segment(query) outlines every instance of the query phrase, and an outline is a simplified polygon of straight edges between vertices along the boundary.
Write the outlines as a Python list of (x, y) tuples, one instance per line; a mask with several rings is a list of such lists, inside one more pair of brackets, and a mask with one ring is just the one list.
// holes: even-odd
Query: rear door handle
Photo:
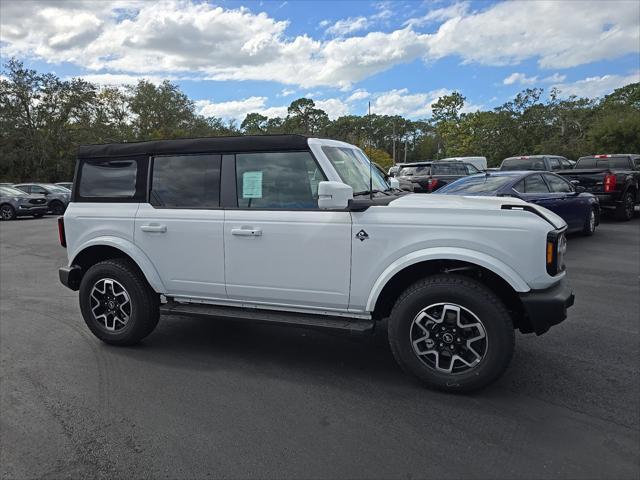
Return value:
[(242, 228), (233, 228), (231, 231), (232, 235), (241, 236), (261, 236), (263, 231), (259, 228), (248, 228), (244, 227)]
[(145, 225), (142, 225), (140, 229), (145, 232), (166, 233), (167, 229), (166, 225), (154, 224), (149, 224)]

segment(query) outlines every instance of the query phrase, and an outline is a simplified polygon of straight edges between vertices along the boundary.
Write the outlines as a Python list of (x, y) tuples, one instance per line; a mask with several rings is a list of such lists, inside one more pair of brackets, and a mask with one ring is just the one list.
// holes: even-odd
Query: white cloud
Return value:
[(345, 101), (348, 102), (353, 102), (366, 99), (370, 96), (369, 92), (363, 89), (358, 89), (352, 93)]
[(493, 65), (516, 64), (528, 58), (538, 58), (539, 65), (544, 68), (566, 68), (599, 60), (608, 59), (640, 51), (640, 30), (637, 25), (640, 14), (640, 2), (632, 1), (539, 1), (528, 2), (504, 2), (496, 4), (483, 11), (466, 15), (461, 13), (444, 22), (433, 36), (429, 38), (428, 58), (441, 58), (451, 55), (461, 56), (465, 61)]
[(332, 35), (338, 36), (342, 36), (359, 31), (363, 30), (369, 27), (370, 24), (368, 19), (365, 17), (359, 16), (361, 17), (349, 18), (336, 21), (332, 26), (331, 26), (326, 29), (326, 33)]
[(249, 113), (255, 112), (264, 114), (267, 97), (257, 96), (254, 96), (240, 100), (236, 100), (221, 102), (217, 103), (209, 100), (199, 100), (194, 103), (198, 113), (207, 117), (219, 117), (228, 120), (235, 119), (239, 121), (244, 120), (245, 116)]
[(640, 82), (640, 69), (629, 75), (607, 75), (590, 77), (570, 83), (563, 83), (552, 85), (560, 91), (561, 96), (566, 97), (574, 95), (580, 97), (594, 98), (603, 96), (610, 93), (614, 90), (631, 83)]
[[(232, 9), (193, 0), (166, 0), (159, 2), (112, 0), (95, 1), (85, 0), (61, 2), (3, 0), (0, 21), (0, 39), (3, 57), (15, 56), (37, 58), (51, 63), (68, 62), (96, 72), (142, 76), (175, 76), (214, 80), (262, 80), (308, 88), (327, 86), (345, 89), (362, 80), (397, 65), (422, 58), (428, 61), (449, 56), (460, 56), (464, 61), (492, 65), (515, 64), (527, 59), (536, 59), (543, 68), (565, 68), (640, 51), (640, 32), (636, 25), (640, 10), (640, 2), (553, 1), (505, 2), (492, 5), (481, 11), (470, 11), (464, 3), (427, 12), (424, 17), (441, 23), (433, 34), (413, 31), (419, 23), (409, 21), (405, 28), (387, 32), (376, 31), (355, 35), (367, 23), (370, 28), (375, 16), (346, 19), (335, 30), (349, 36), (318, 40), (307, 35), (287, 36), (288, 22), (276, 20), (264, 12), (256, 13), (244, 7)], [(384, 3), (377, 6), (380, 19), (389, 18), (396, 4)]]
[(348, 105), (342, 101), (336, 98), (330, 98), (332, 99), (320, 100), (315, 101), (316, 107), (321, 109), (325, 111), (331, 120), (333, 120), (341, 116), (348, 115), (350, 110)]
[(278, 95), (278, 96), (283, 97), (289, 96), (295, 93), (296, 91), (296, 90), (284, 88)]
[(459, 2), (461, 3), (456, 3), (449, 6), (428, 11), (424, 16), (409, 19), (402, 24), (406, 26), (420, 27), (433, 22), (440, 21), (445, 21), (452, 18), (461, 17), (466, 14), (469, 8), (469, 2)]
[(503, 80), (503, 85), (511, 85), (517, 83), (524, 85), (528, 85), (536, 83), (538, 81), (538, 77), (536, 76), (531, 77), (527, 77), (524, 73), (514, 72)]
[(372, 113), (383, 115), (400, 115), (411, 118), (422, 118), (430, 116), (432, 104), (436, 102), (440, 97), (452, 93), (445, 88), (424, 93), (418, 93), (410, 94), (407, 88), (403, 89), (396, 89), (374, 95), (375, 99), (372, 105)]

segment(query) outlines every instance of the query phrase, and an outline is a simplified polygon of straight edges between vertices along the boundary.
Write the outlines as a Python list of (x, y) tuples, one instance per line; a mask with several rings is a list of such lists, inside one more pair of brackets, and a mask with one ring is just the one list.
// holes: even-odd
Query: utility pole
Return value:
[(405, 135), (404, 145), (405, 149), (404, 150), (404, 163), (408, 162), (407, 161), (407, 139)]
[(395, 121), (394, 119), (393, 126), (393, 152), (392, 150), (393, 164), (395, 167), (396, 163), (396, 126)]

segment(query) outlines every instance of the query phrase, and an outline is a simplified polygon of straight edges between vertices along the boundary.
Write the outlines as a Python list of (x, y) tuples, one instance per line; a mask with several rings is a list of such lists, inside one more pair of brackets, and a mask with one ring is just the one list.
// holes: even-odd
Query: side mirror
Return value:
[(586, 188), (583, 186), (579, 185), (575, 185), (574, 187), (576, 195), (582, 193), (586, 191)]
[(340, 182), (332, 181), (323, 181), (318, 183), (318, 205), (320, 209), (343, 209), (347, 208), (349, 202), (353, 197), (353, 190), (350, 186)]
[(391, 188), (394, 189), (400, 189), (400, 184), (399, 180), (393, 177), (389, 177), (388, 182)]

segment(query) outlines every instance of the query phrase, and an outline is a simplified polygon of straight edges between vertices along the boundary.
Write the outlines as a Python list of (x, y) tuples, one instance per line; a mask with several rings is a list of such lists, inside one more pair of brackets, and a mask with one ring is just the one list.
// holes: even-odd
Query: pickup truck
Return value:
[(602, 209), (613, 209), (618, 220), (627, 221), (633, 218), (635, 205), (640, 204), (640, 154), (605, 154), (580, 157), (573, 169), (564, 171), (556, 172), (569, 180), (575, 185), (583, 186), (587, 192), (592, 193), (598, 197)]
[(481, 173), (473, 164), (456, 161), (429, 161), (404, 164), (402, 169), (398, 173), (397, 178), (400, 182), (409, 181), (413, 183), (415, 193), (430, 193), (448, 184), (466, 176)]
[(540, 171), (555, 171), (565, 169), (569, 169), (573, 167), (571, 161), (562, 156), (554, 155), (529, 155), (525, 156), (520, 156), (510, 157), (503, 160), (499, 169), (502, 171), (527, 171), (531, 170)]

